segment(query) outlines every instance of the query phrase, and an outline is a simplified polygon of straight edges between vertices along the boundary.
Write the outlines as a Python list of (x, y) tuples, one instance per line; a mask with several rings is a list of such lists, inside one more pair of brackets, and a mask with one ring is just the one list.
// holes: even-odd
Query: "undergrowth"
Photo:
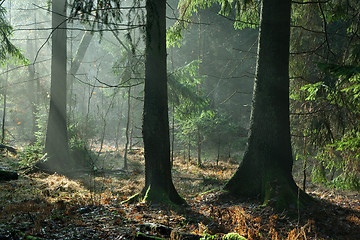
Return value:
[(317, 210), (316, 214), (311, 215), (312, 211), (300, 213), (295, 219), (287, 217), (285, 213), (278, 213), (269, 207), (259, 207), (259, 203), (245, 200), (241, 201), (234, 199), (222, 199), (222, 187), (236, 170), (238, 164), (222, 158), (218, 166), (213, 162), (205, 162), (203, 167), (199, 168), (195, 160), (188, 162), (176, 158), (174, 163), (173, 174), (174, 183), (179, 193), (186, 199), (189, 207), (180, 211), (149, 205), (144, 203), (122, 204), (122, 202), (141, 190), (144, 185), (144, 164), (143, 151), (139, 150), (129, 155), (129, 171), (120, 170), (122, 158), (118, 152), (105, 152), (99, 157), (103, 159), (103, 168), (113, 170), (97, 175), (86, 173), (80, 173), (72, 179), (59, 175), (38, 174), (22, 175), (19, 180), (0, 183), (0, 230), (0, 234), (10, 234), (23, 238), (30, 236), (42, 239), (62, 238), (67, 239), (71, 238), (86, 239), (92, 238), (103, 239), (115, 239), (121, 235), (126, 239), (131, 239), (139, 224), (148, 223), (161, 224), (181, 232), (195, 234), (201, 236), (205, 239), (220, 239), (228, 233), (233, 233), (248, 239), (319, 239), (338, 236), (339, 232), (353, 231), (360, 226), (360, 206), (356, 200), (356, 194), (353, 198), (336, 192), (322, 191), (309, 187), (308, 192), (317, 198), (325, 199), (334, 205), (341, 204), (352, 211), (326, 206)]

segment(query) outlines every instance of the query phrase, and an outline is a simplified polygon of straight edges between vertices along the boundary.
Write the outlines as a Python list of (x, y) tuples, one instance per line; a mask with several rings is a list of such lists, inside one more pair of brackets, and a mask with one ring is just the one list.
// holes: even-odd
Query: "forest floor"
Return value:
[[(0, 182), (0, 239), (160, 239), (155, 237), (167, 239), (220, 239), (224, 235), (231, 232), (239, 234), (247, 239), (360, 239), (360, 210), (359, 193), (335, 190), (308, 184), (307, 192), (315, 198), (320, 200), (317, 205), (301, 211), (296, 211), (291, 215), (274, 211), (271, 207), (260, 207), (261, 203), (253, 201), (223, 198), (221, 188), (236, 170), (238, 163), (230, 159), (220, 161), (219, 166), (206, 161), (200, 169), (195, 162), (185, 162), (177, 157), (174, 162), (173, 175), (174, 185), (189, 205), (181, 209), (168, 209), (159, 205), (151, 205), (143, 203), (126, 204), (122, 202), (140, 191), (144, 184), (144, 159), (141, 150), (131, 153), (129, 161), (129, 168), (126, 172), (120, 169), (122, 160), (120, 154), (110, 150), (102, 154), (101, 166), (110, 171), (104, 171), (100, 174), (86, 173), (78, 173), (76, 177), (69, 178), (55, 174), (51, 175), (43, 173), (21, 174), (18, 180)], [(19, 160), (6, 154), (0, 160), (2, 167), (11, 168), (8, 163)], [(141, 231), (144, 235), (139, 235)]]

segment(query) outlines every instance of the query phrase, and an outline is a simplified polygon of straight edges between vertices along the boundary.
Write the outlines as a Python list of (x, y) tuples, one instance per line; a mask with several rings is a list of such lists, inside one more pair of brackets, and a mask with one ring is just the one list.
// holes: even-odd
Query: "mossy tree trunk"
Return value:
[(293, 160), (290, 133), (289, 108), (289, 51), (291, 0), (268, 0), (262, 1), (261, 14), (261, 22), (259, 38), (257, 67), (253, 98), (249, 138), (247, 148), (243, 160), (235, 174), (224, 188), (234, 195), (249, 197), (261, 197), (265, 204), (270, 204), (279, 209), (285, 209), (304, 204), (308, 198), (297, 186), (293, 179), (292, 173)]
[(67, 58), (67, 50), (66, 45), (67, 41), (66, 28), (66, 0), (52, 1), (52, 26), (53, 30), (52, 37), (52, 49), (51, 72), (50, 106), (45, 145), (45, 150), (48, 155), (48, 160), (43, 167), (60, 172), (66, 171), (64, 170), (71, 168), (71, 163), (69, 153), (67, 128), (66, 119), (67, 121), (66, 112), (66, 98)]
[(142, 193), (146, 201), (170, 204), (183, 204), (185, 202), (176, 191), (172, 181), (170, 159), (170, 144), (169, 133), (168, 110), (167, 80), (166, 51), (166, 0), (146, 0), (146, 7), (147, 14), (146, 21), (146, 52), (145, 75), (144, 107), (143, 118), (143, 134), (145, 161), (145, 186)]

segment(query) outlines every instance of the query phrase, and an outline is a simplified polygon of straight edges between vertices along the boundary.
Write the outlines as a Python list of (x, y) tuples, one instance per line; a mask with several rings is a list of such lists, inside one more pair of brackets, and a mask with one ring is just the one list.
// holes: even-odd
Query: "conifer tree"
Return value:
[(232, 194), (244, 197), (261, 197), (265, 204), (275, 205), (278, 209), (285, 209), (305, 204), (309, 197), (298, 188), (292, 176), (293, 160), (290, 133), (289, 108), (289, 51), (291, 0), (273, 0), (262, 1), (261, 11), (257, 66), (250, 123), (250, 130), (247, 148), (242, 161), (237, 171), (224, 188)]

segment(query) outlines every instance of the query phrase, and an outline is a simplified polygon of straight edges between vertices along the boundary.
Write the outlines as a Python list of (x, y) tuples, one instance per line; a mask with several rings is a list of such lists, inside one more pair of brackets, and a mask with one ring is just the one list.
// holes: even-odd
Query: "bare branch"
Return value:
[(318, 5), (321, 12), (321, 13), (323, 20), (323, 26), (325, 35), (325, 39), (328, 47), (329, 52), (334, 56), (335, 56), (335, 54), (331, 49), (331, 48), (328, 37), (327, 30), (327, 24), (326, 19), (321, 3), (318, 4)]
[(235, 91), (228, 97), (222, 102), (218, 105), (221, 105), (225, 103), (231, 99), (235, 94), (249, 94), (249, 95), (254, 93), (250, 92), (247, 92), (237, 91), (237, 90)]

